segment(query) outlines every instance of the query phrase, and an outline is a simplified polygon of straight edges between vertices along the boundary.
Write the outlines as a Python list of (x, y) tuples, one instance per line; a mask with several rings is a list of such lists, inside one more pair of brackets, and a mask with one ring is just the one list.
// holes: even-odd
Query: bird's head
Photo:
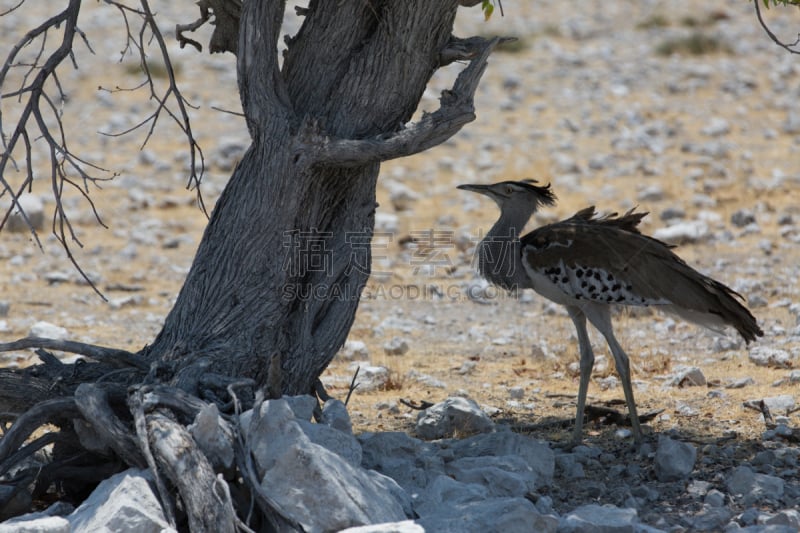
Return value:
[(519, 181), (504, 181), (489, 185), (477, 184), (467, 184), (457, 185), (459, 189), (475, 192), (488, 196), (496, 202), (502, 212), (525, 213), (529, 216), (536, 212), (540, 206), (551, 206), (555, 204), (556, 198), (549, 184), (542, 186), (536, 185), (537, 181), (532, 178)]

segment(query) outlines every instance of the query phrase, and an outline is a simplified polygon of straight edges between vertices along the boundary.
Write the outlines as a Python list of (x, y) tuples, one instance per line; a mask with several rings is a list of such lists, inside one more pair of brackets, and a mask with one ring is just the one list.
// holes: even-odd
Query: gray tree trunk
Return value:
[[(277, 48), (285, 2), (274, 0), (199, 0), (202, 17), (213, 11), (216, 23), (211, 49), (236, 52), (240, 94), (252, 143), (217, 202), (183, 288), (157, 339), (138, 354), (76, 342), (31, 337), (0, 345), (0, 351), (35, 348), (42, 364), (19, 370), (0, 368), (0, 411), (13, 422), (0, 439), (0, 476), (14, 471), (13, 490), (0, 497), (0, 511), (19, 494), (23, 504), (13, 514), (24, 512), (54, 488), (68, 499), (79, 501), (102, 479), (128, 466), (146, 466), (152, 473), (169, 522), (175, 528), (180, 517), (171, 487), (178, 491), (190, 529), (198, 531), (233, 531), (244, 517), (282, 531), (300, 528), (263, 494), (245, 442), (233, 437), (238, 423), (219, 415), (236, 413), (241, 405), (233, 388), (243, 384), (264, 387), (270, 395), (308, 393), (348, 335), (370, 268), (370, 244), (374, 223), (376, 182), (381, 161), (421, 152), (448, 139), (474, 118), (473, 95), (497, 39), (460, 39), (449, 35), (458, 5), (475, 5), (481, 0), (311, 0), (304, 23), (279, 67)], [(443, 65), (459, 60), (468, 62), (451, 89), (442, 93), (440, 108), (413, 124), (409, 121), (432, 74)], [(227, 461), (205, 445), (202, 436), (186, 430), (203, 412), (235, 451)], [(69, 351), (87, 356), (91, 361), (66, 365), (47, 350)], [(233, 477), (221, 485), (217, 472), (226, 472)], [(52, 449), (43, 460), (36, 452), (52, 444)], [(60, 430), (35, 436), (47, 424)]]
[[(307, 393), (344, 342), (351, 327), (370, 268), (370, 248), (376, 205), (376, 183), (381, 161), (415, 153), (441, 143), (474, 118), (472, 97), (494, 41), (454, 39), (450, 34), (458, 4), (473, 5), (475, 0), (406, 1), (394, 0), (311, 1), (301, 31), (290, 42), (281, 68), (276, 54), (285, 2), (245, 0), (241, 13), (237, 54), (240, 94), (252, 142), (217, 203), (185, 283), (155, 342), (142, 352), (151, 360), (176, 363), (182, 383), (190, 383), (208, 372), (252, 378), (260, 385), (267, 383), (271, 357), (280, 356), (283, 393)], [(452, 90), (443, 94), (441, 108), (416, 124), (408, 124), (432, 74), (441, 66), (458, 59), (471, 60)]]

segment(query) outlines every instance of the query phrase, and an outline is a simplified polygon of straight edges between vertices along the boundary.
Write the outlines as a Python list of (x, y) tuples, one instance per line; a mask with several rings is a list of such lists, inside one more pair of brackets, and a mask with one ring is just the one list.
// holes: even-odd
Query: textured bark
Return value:
[(206, 456), (201, 453), (186, 428), (163, 414), (155, 413), (147, 417), (148, 433), (151, 439), (151, 445), (157, 462), (177, 489), (182, 499), (191, 531), (199, 533), (233, 533), (236, 529), (236, 515), (230, 497), (227, 484), (215, 475), (214, 471)]
[(218, 201), (183, 288), (156, 341), (143, 352), (149, 359), (176, 363), (178, 383), (191, 383), (207, 372), (253, 378), (260, 387), (267, 383), (269, 362), (276, 353), (282, 363), (283, 393), (307, 393), (347, 337), (371, 266), (369, 245), (374, 225), (376, 182), (381, 161), (414, 153), (443, 142), (473, 118), (472, 97), (493, 43), (475, 41), (463, 54), (473, 57), (469, 72), (460, 78), (461, 85), (442, 98), (442, 109), (405, 129), (432, 74), (454, 50), (450, 33), (459, 1), (411, 2), (354, 0), (341, 2), (311, 1), (302, 29), (291, 41), (280, 70), (276, 51), (285, 2), (243, 2), (237, 54), (241, 98), (252, 143)]
[[(21, 513), (55, 489), (65, 499), (80, 503), (100, 480), (129, 466), (150, 468), (168, 520), (174, 527), (178, 510), (184, 510), (191, 531), (232, 531), (246, 523), (277, 531), (300, 530), (260, 488), (261, 482), (246, 444), (229, 417), (256, 402), (258, 388), (268, 396), (317, 392), (324, 398), (318, 378), (347, 337), (370, 269), (370, 248), (376, 205), (375, 189), (381, 161), (417, 153), (445, 141), (474, 118), (473, 96), (496, 40), (454, 38), (450, 32), (458, 5), (473, 5), (477, 0), (428, 2), (409, 0), (312, 0), (280, 66), (276, 51), (286, 2), (257, 0), (201, 0), (199, 21), (176, 28), (180, 43), (198, 45), (183, 35), (213, 18), (216, 24), (210, 50), (236, 52), (240, 94), (252, 143), (216, 204), (184, 286), (155, 343), (137, 353), (74, 342), (31, 337), (0, 345), (0, 351), (36, 348), (41, 364), (22, 369), (0, 369), (0, 421), (13, 423), (0, 440), (0, 477), (14, 471), (13, 490), (1, 495), (0, 508), (8, 516)], [(433, 72), (452, 61), (468, 61), (451, 89), (443, 93), (440, 107), (414, 124), (409, 122)], [(83, 354), (91, 360), (66, 365), (47, 349)], [(50, 424), (59, 430), (36, 437), (40, 427)], [(52, 453), (36, 454), (52, 444)]]

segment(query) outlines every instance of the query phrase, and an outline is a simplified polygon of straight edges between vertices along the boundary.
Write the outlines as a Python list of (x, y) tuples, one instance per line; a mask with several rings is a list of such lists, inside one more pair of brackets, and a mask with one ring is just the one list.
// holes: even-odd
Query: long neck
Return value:
[(501, 212), (501, 216), (479, 244), (476, 253), (479, 273), (490, 282), (506, 289), (511, 289), (518, 284), (524, 271), (521, 261), (519, 236), (532, 213)]

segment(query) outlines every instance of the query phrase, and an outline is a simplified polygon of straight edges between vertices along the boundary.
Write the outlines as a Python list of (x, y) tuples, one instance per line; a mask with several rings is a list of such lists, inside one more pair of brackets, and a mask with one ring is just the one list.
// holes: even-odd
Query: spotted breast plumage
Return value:
[(580, 442), (587, 391), (594, 357), (586, 326), (587, 320), (603, 334), (613, 355), (623, 388), (636, 442), (641, 442), (642, 436), (632, 389), (628, 356), (615, 338), (610, 313), (610, 305), (653, 306), (714, 330), (721, 331), (726, 326), (733, 326), (747, 343), (764, 334), (752, 314), (740, 301), (742, 297), (729, 287), (695, 270), (673, 252), (672, 247), (640, 232), (638, 226), (647, 213), (631, 210), (619, 217), (616, 213), (598, 217), (594, 207), (588, 207), (561, 221), (540, 227), (521, 237), (521, 230), (540, 206), (554, 205), (556, 199), (549, 186), (539, 186), (532, 180), (502, 182), (491, 185), (462, 185), (458, 188), (486, 195), (496, 202), (501, 211), (500, 217), (477, 247), (478, 270), (489, 282), (505, 288), (531, 288), (552, 301), (564, 305), (576, 328), (580, 354), (580, 377), (577, 412), (573, 443)]

